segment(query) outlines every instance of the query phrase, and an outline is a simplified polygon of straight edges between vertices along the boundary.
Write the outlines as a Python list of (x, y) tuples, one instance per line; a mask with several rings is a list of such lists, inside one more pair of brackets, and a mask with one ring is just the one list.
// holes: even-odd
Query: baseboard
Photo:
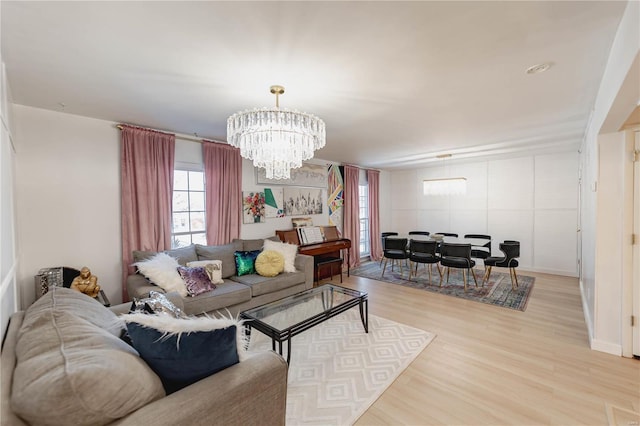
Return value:
[(539, 268), (527, 266), (520, 266), (516, 271), (528, 272), (526, 271), (532, 272), (549, 274), (576, 278), (579, 276), (577, 272), (572, 272), (561, 270), (550, 269), (544, 268)]
[(594, 338), (590, 342), (592, 351), (594, 350), (607, 353), (618, 356), (622, 356), (622, 346), (618, 344), (615, 344), (598, 340)]

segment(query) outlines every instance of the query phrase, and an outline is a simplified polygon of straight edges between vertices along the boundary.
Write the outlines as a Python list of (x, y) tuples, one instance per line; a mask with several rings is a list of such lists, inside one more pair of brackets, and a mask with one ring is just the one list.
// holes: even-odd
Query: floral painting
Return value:
[(260, 223), (265, 222), (265, 196), (264, 192), (243, 192), (243, 223)]

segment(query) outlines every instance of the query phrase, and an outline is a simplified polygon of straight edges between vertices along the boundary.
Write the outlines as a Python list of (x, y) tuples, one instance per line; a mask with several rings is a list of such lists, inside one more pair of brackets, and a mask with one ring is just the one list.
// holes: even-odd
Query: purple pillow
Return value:
[(185, 283), (188, 292), (190, 296), (195, 296), (216, 289), (216, 287), (210, 280), (204, 267), (185, 267), (181, 266), (177, 268), (179, 274)]

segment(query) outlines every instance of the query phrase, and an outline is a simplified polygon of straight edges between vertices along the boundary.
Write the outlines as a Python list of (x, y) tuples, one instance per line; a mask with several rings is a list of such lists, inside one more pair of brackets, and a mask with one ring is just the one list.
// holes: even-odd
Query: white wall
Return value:
[[(612, 129), (618, 129), (631, 112), (635, 105), (619, 108), (620, 103), (627, 103), (628, 91), (633, 89), (636, 102), (640, 101), (638, 90), (627, 87), (628, 82), (636, 83), (631, 85), (637, 87), (637, 73), (633, 65), (640, 55), (640, 2), (634, 1), (628, 3), (614, 40), (583, 142), (581, 160), (583, 176), (581, 199), (582, 257), (580, 282), (585, 318), (588, 329), (591, 348), (618, 355), (622, 353), (622, 329), (627, 326), (629, 318), (623, 316), (622, 290), (623, 280), (614, 281), (603, 276), (599, 256), (630, 242), (619, 234), (614, 238), (611, 233), (612, 218), (604, 201), (610, 202), (622, 209), (625, 201), (610, 182), (599, 182), (605, 175), (600, 169), (617, 174), (616, 170), (625, 168), (624, 157), (619, 151), (621, 136), (600, 135), (606, 121), (607, 127), (603, 133), (610, 133)], [(626, 267), (618, 263), (610, 263), (606, 269), (615, 275)]]
[(121, 301), (121, 234), (120, 211), (119, 130), (110, 122), (17, 105), (15, 110), (16, 136), (20, 143), (16, 162), (16, 183), (19, 253), (20, 264), (18, 278), (23, 298), (23, 309), (35, 300), (34, 276), (40, 268), (58, 266), (81, 267), (88, 266), (113, 304)]
[(20, 295), (17, 287), (16, 278), (18, 263), (18, 258), (16, 254), (16, 248), (15, 199), (14, 194), (15, 180), (14, 176), (15, 150), (15, 143), (12, 132), (13, 124), (12, 107), (4, 64), (0, 59), (0, 122), (0, 226), (0, 332), (3, 337), (8, 324), (10, 315), (20, 308)]
[[(22, 307), (30, 305), (35, 299), (34, 275), (42, 268), (56, 266), (89, 267), (112, 303), (119, 303), (121, 299), (120, 277), (121, 265), (120, 178), (120, 134), (115, 123), (46, 110), (16, 105), (16, 125), (20, 148), (16, 163), (18, 238), (20, 264), (18, 280), (23, 300)], [(275, 229), (291, 229), (291, 217), (267, 219), (266, 223), (241, 225), (241, 238), (263, 238), (275, 235)], [(202, 170), (201, 144), (177, 139), (176, 144), (176, 165), (196, 170)], [(243, 191), (262, 190), (269, 185), (257, 185), (255, 171), (250, 161), (243, 160)], [(323, 214), (311, 216), (317, 225), (328, 225), (328, 209), (326, 205)], [(326, 164), (322, 160), (316, 159), (315, 164)], [(326, 188), (323, 193), (326, 200)]]
[[(560, 153), (491, 160), (483, 160), (429, 167), (408, 171), (391, 172), (391, 202), (389, 206), (392, 224), (384, 230), (405, 233), (414, 230), (425, 230), (431, 232), (452, 232), (461, 235), (472, 233), (492, 235), (492, 252), (499, 254), (499, 243), (506, 239), (518, 240), (521, 244), (520, 266), (524, 269), (573, 276), (577, 276), (577, 245), (576, 238), (579, 153), (566, 152)], [(467, 195), (441, 196), (427, 196), (422, 193), (422, 180), (458, 176), (467, 178)]]

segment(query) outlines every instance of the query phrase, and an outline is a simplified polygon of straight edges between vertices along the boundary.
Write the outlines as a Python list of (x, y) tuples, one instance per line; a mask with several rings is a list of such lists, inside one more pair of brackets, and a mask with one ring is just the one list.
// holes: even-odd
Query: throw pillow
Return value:
[(273, 277), (279, 274), (284, 271), (284, 256), (280, 253), (276, 251), (272, 250), (266, 250), (261, 253), (257, 256), (255, 263), (255, 268), (257, 273), (262, 276), (269, 277)]
[(170, 315), (176, 318), (187, 318), (183, 311), (167, 298), (165, 294), (154, 291), (150, 291), (148, 297), (139, 299), (134, 298), (129, 313), (152, 313)]
[(261, 250), (255, 250), (253, 251), (237, 251), (234, 253), (236, 265), (236, 275), (239, 276), (251, 274), (255, 274), (255, 261)]
[(282, 254), (284, 258), (284, 272), (296, 272), (295, 263), (295, 259), (298, 249), (297, 245), (279, 242), (272, 241), (267, 239), (268, 240), (264, 240), (264, 250), (273, 250), (278, 252)]
[(148, 259), (134, 264), (142, 275), (154, 284), (160, 287), (167, 292), (176, 291), (183, 297), (187, 296), (188, 292), (184, 282), (177, 271), (177, 269), (180, 265), (177, 260), (164, 253), (159, 253)]
[(187, 290), (191, 296), (196, 296), (216, 289), (216, 285), (212, 284), (205, 268), (203, 267), (183, 267), (178, 267), (178, 272), (185, 283)]
[(241, 321), (229, 318), (192, 317), (185, 319), (178, 319), (167, 316), (136, 314), (129, 314), (121, 316), (127, 325), (134, 348), (160, 378), (168, 394), (185, 387), (245, 359), (246, 338)]
[(197, 267), (201, 266), (205, 268), (211, 282), (216, 285), (224, 284), (224, 280), (222, 278), (222, 260), (203, 260), (201, 261), (195, 261), (187, 263), (187, 266), (192, 267)]

